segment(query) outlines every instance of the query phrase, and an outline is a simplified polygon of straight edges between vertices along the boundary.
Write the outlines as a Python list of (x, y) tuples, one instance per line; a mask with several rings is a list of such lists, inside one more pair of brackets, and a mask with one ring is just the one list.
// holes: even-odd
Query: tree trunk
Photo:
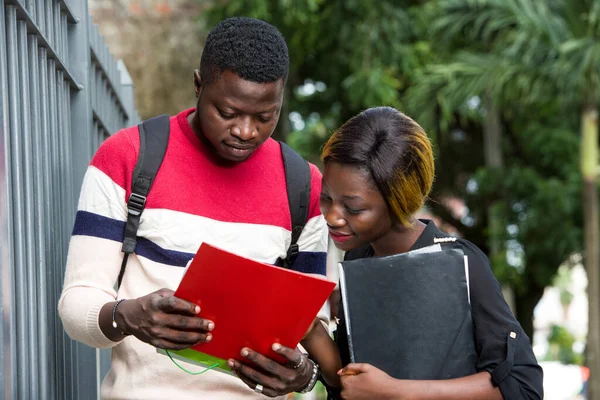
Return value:
[[(486, 111), (483, 129), (484, 157), (486, 167), (491, 170), (500, 170), (503, 166), (502, 137), (502, 130), (498, 108), (491, 93), (486, 92), (483, 97), (484, 106)], [(487, 211), (488, 217), (488, 234), (489, 256), (492, 266), (505, 263), (504, 244), (504, 232), (505, 228), (504, 215), (504, 201), (501, 199), (490, 204)], [(512, 300), (513, 296), (505, 296), (511, 308), (515, 313), (515, 308)], [(504, 292), (511, 294), (512, 288), (506, 286), (502, 288)]]
[[(484, 104), (486, 112), (483, 130), (484, 138), (483, 142), (484, 146), (484, 158), (486, 167), (491, 170), (500, 170), (503, 166), (502, 141), (502, 134), (498, 109), (491, 94), (486, 93), (484, 96)], [(502, 241), (504, 226), (502, 219), (502, 201), (495, 201), (488, 208), (488, 233), (490, 252), (490, 258), (493, 262), (501, 253), (503, 248)]]
[(598, 113), (595, 106), (589, 105), (583, 109), (582, 120), (581, 171), (583, 176), (584, 192), (584, 249), (585, 253), (584, 262), (588, 278), (588, 296), (589, 312), (586, 360), (590, 371), (590, 375), (588, 387), (588, 399), (593, 400), (600, 400), (600, 285), (599, 236), (597, 178), (598, 162)]
[(490, 168), (503, 168), (502, 139), (502, 133), (498, 108), (491, 94), (486, 93), (483, 100), (486, 112), (484, 124), (484, 154), (486, 166)]
[(513, 291), (514, 295), (514, 307), (513, 309), (518, 320), (526, 334), (528, 335), (531, 341), (533, 341), (534, 327), (533, 323), (534, 309), (543, 295), (544, 291), (544, 287), (534, 287), (530, 284), (527, 290), (520, 295)]

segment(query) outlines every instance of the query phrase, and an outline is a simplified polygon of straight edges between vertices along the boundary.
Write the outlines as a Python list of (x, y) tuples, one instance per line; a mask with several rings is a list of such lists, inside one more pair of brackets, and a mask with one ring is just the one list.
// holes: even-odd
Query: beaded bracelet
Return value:
[(312, 364), (313, 365), (311, 378), (307, 386), (301, 391), (298, 393), (304, 394), (309, 392), (313, 389), (316, 384), (317, 381), (320, 374), (320, 369), (318, 364), (312, 360), (308, 359)]
[(125, 336), (131, 335), (128, 333), (126, 333), (121, 330), (118, 327), (118, 325), (115, 319), (116, 310), (118, 305), (126, 299), (119, 299), (115, 304), (112, 311), (112, 325), (115, 329), (119, 329), (122, 335)]

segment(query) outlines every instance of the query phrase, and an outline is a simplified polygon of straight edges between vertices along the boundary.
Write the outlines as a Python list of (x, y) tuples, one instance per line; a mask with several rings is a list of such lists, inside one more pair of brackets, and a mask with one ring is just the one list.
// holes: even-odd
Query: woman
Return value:
[[(447, 237), (430, 221), (416, 219), (414, 215), (420, 210), (431, 189), (434, 178), (434, 164), (431, 144), (424, 130), (409, 117), (390, 107), (379, 107), (367, 110), (349, 120), (327, 141), (322, 154), (324, 167), (321, 209), (328, 225), (331, 237), (339, 249), (346, 251), (346, 260), (359, 258), (395, 255), (434, 244), (434, 238)], [(339, 325), (334, 344), (321, 323), (314, 323), (301, 342), (312, 358), (319, 364), (331, 398), (358, 399), (543, 399), (542, 372), (533, 353), (530, 342), (504, 300), (500, 286), (493, 274), (487, 257), (475, 246), (466, 240), (455, 240), (469, 258), (469, 267), (471, 306), (477, 355), (476, 374), (456, 379), (428, 381), (394, 379), (384, 372), (368, 364), (349, 364), (344, 320)]]

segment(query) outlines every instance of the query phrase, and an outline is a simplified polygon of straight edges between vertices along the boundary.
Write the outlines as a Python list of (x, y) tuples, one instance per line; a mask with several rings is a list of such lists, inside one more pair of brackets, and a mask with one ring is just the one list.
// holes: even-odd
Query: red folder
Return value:
[(258, 262), (230, 253), (207, 244), (203, 243), (188, 268), (174, 296), (195, 303), (201, 307), (200, 317), (214, 321), (215, 325), (211, 342), (195, 345), (192, 349), (223, 360), (232, 358), (248, 362), (239, 355), (242, 347), (247, 347), (282, 363), (286, 361), (270, 348), (274, 342), (291, 348), (295, 348), (334, 288), (336, 284), (323, 278), (293, 271)]

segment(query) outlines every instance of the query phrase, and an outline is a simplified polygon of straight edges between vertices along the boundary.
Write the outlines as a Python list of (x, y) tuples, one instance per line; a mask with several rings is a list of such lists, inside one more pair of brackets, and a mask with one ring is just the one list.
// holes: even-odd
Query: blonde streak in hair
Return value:
[(416, 179), (416, 184), (420, 187), (423, 197), (427, 197), (432, 188), (434, 179), (434, 167), (433, 163), (426, 153), (419, 151), (417, 153), (420, 159), (421, 159), (419, 172), (418, 177), (416, 173), (414, 178), (418, 178), (420, 175), (420, 179)]
[(407, 174), (399, 172), (391, 184), (389, 190), (390, 196), (388, 203), (392, 211), (402, 225), (407, 227), (411, 226), (411, 218), (423, 205), (432, 187), (434, 176), (434, 167), (431, 143), (422, 129), (417, 124), (416, 126), (413, 145), (416, 151), (419, 168), (412, 169), (412, 172)]
[(430, 142), (425, 136), (422, 141), (423, 146), (418, 148), (417, 153), (420, 160), (420, 173), (424, 187), (422, 188), (422, 192), (423, 197), (427, 197), (432, 188), (435, 175), (435, 165), (434, 161), (432, 148)]
[(393, 214), (403, 226), (408, 226), (408, 219), (403, 207), (406, 202), (403, 194), (402, 187), (401, 179), (396, 179), (390, 187), (389, 194), (388, 203)]
[(390, 187), (390, 196), (388, 202), (392, 211), (402, 225), (407, 227), (411, 227), (411, 218), (415, 212), (419, 210), (423, 203), (423, 198), (417, 174), (414, 171), (409, 174), (399, 173)]
[(340, 135), (339, 131), (337, 131), (332, 134), (323, 147), (321, 157), (321, 161), (324, 161), (327, 157), (331, 157), (335, 150), (336, 145), (340, 142)]
[[(418, 185), (422, 187), (422, 195), (424, 198), (428, 196), (433, 184), (435, 173), (435, 167), (432, 144), (423, 128), (414, 121), (413, 120), (414, 126), (413, 135), (414, 143), (413, 143), (415, 152), (416, 152), (420, 168), (420, 174), (423, 182)], [(421, 182), (418, 179), (417, 182)]]

